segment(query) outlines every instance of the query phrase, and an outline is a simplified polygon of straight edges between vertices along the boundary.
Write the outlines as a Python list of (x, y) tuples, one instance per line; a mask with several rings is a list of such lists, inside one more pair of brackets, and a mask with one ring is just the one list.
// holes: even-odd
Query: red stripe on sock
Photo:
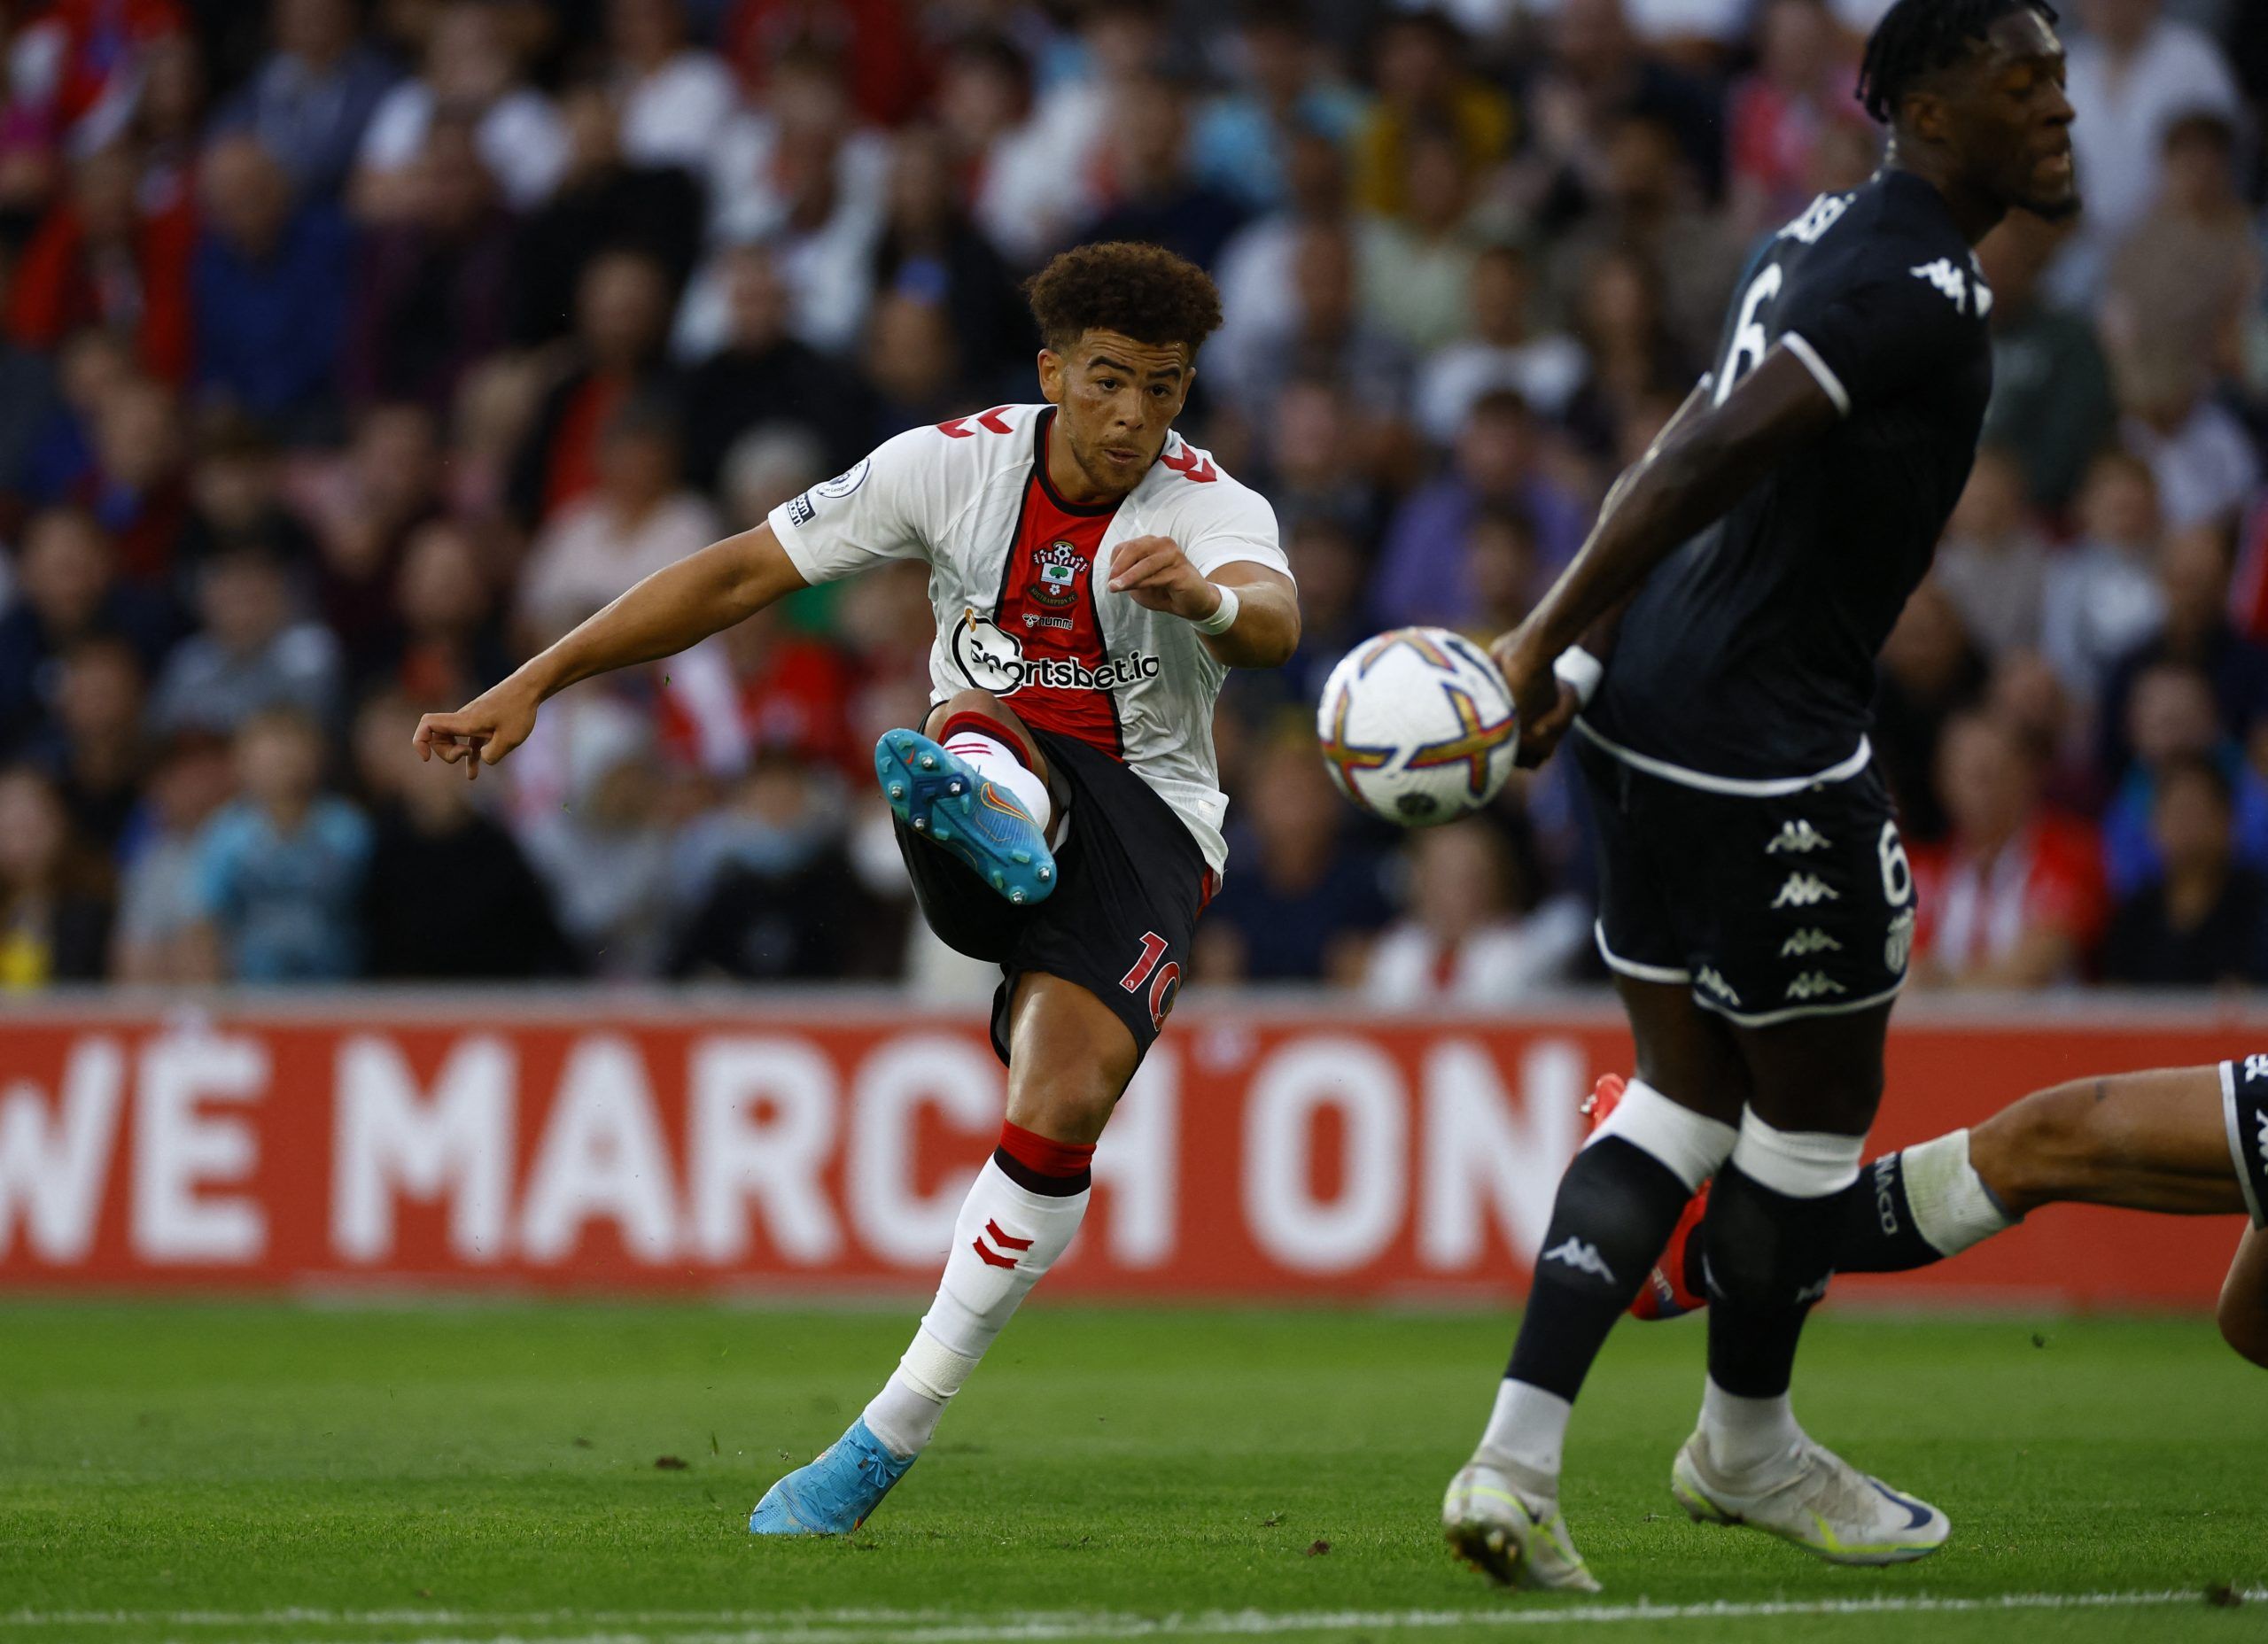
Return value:
[(941, 746), (949, 743), (955, 735), (964, 731), (985, 736), (1002, 744), (1028, 769), (1033, 767), (1033, 751), (1023, 734), (1005, 722), (977, 711), (963, 710), (949, 717), (936, 739)]
[(1070, 1178), (1090, 1170), (1095, 1150), (1094, 1144), (1066, 1144), (1041, 1136), (1010, 1122), (1006, 1122), (998, 1145), (1002, 1151), (1037, 1175)]

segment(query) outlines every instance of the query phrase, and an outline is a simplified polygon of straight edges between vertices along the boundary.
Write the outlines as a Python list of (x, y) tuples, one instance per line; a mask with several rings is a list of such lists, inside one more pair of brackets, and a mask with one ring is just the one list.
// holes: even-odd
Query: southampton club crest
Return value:
[(1074, 543), (1060, 539), (1033, 550), (1033, 580), (1027, 585), (1026, 592), (1034, 601), (1059, 610), (1076, 603), (1078, 576), (1087, 563)]

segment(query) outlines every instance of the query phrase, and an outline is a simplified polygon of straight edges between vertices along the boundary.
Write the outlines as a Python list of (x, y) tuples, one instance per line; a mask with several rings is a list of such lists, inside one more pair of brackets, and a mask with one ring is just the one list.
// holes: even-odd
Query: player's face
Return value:
[(1131, 490), (1160, 456), (1171, 425), (1184, 404), (1192, 376), (1186, 345), (1146, 344), (1111, 331), (1090, 330), (1066, 352), (1044, 351), (1040, 360), (1043, 392), (1060, 408), (1059, 425), (1080, 469), (1103, 491), (1122, 493)]
[(2070, 131), (2073, 111), (2066, 96), (2064, 49), (2043, 15), (2028, 10), (2002, 18), (1988, 30), (1986, 49), (1947, 102), (1948, 132), (1977, 185), (2008, 207), (2024, 209), (2052, 221), (2070, 218), (2080, 206)]

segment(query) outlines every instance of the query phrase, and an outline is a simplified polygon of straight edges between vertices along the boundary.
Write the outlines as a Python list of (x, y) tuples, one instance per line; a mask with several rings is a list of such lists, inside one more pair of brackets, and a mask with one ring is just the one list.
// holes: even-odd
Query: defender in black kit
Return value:
[(1836, 1563), (1883, 1563), (1924, 1556), (1946, 1539), (1946, 1516), (1867, 1477), (1810, 1439), (1794, 1421), (1787, 1390), (1804, 1316), (1828, 1286), (1836, 1198), (1855, 1179), (1882, 1088), (1884, 1033), (1912, 940), (1913, 881), (1868, 741), (1876, 655), (1920, 579), (1969, 474), (1991, 385), (1988, 290), (1972, 248), (2012, 209), (2062, 219), (2078, 208), (2054, 11), (2029, 0), (1897, 0), (1869, 42), (1858, 95), (1891, 136), (1883, 169), (1852, 194), (1822, 197), (1760, 247), (1732, 295), (1717, 361), (1645, 457), (1615, 485), (1588, 542), (1527, 621), (1493, 648), (1518, 701), (1525, 759), (1542, 759), (1572, 728), (1598, 833), (1603, 900), (1597, 936), (1634, 1028), (1639, 1075), (1563, 1179), (1518, 1338), (1487, 1430), (1444, 1501), (1444, 1529), (1456, 1553), (1499, 1580), (1541, 1586), (1595, 1587), (1557, 1510), (1560, 1447), (1571, 1405), (1609, 1328), (1637, 1291), (1693, 1190), (1714, 1177), (1703, 1237), (1709, 1287), (1709, 1371), (1699, 1427), (1674, 1461), (1672, 1490), (1696, 1519), (1764, 1528)]

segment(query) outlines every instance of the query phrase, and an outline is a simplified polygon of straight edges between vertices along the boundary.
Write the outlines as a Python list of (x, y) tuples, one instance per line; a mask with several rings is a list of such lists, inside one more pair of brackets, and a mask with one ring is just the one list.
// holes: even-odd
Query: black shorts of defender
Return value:
[(2225, 1114), (2232, 1157), (2255, 1229), (2268, 1229), (2268, 1055), (2257, 1054), (2219, 1065)]
[(1695, 1003), (1745, 1028), (1856, 1011), (1892, 998), (1905, 981), (1915, 918), (1913, 880), (1887, 791), (1870, 764), (1843, 779), (1812, 783), (1788, 793), (1719, 792), (1649, 773), (1610, 754), (1578, 730), (1578, 757), (1597, 843), (1600, 912), (1596, 934), (1603, 958), (1612, 970), (1638, 981), (1689, 986)]
[(1196, 919), (1211, 890), (1211, 873), (1195, 839), (1168, 804), (1123, 763), (1073, 739), (1028, 727), (1051, 772), (1056, 804), (1069, 807), (1069, 835), (1057, 855), (1059, 875), (1054, 892), (1037, 904), (1012, 905), (943, 848), (897, 822), (896, 834), (923, 915), (936, 936), (959, 952), (1001, 965), (1004, 974), (991, 1010), (991, 1038), (996, 1053), (1007, 1063), (1009, 1011), (1017, 978), (1029, 971), (1056, 975), (1084, 988), (1110, 1008), (1133, 1035), (1139, 1061), (1159, 1035), (1186, 970)]

